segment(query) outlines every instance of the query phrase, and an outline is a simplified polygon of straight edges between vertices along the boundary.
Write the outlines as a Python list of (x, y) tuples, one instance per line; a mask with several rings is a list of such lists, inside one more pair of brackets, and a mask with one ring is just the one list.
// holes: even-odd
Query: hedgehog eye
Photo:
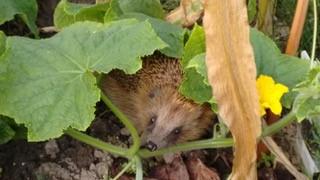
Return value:
[(181, 131), (182, 127), (178, 127), (176, 128), (172, 131), (175, 135), (177, 135), (181, 133)]
[(150, 124), (154, 124), (157, 118), (158, 117), (154, 115), (154, 117), (153, 115), (150, 119)]

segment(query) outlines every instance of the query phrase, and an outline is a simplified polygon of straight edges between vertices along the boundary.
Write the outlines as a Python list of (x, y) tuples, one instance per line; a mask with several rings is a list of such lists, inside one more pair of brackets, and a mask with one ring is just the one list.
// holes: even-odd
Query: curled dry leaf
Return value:
[(219, 113), (224, 121), (230, 129), (235, 141), (234, 153), (235, 157), (233, 163), (232, 173), (230, 179), (257, 179), (256, 166), (256, 152), (257, 138), (261, 133), (261, 122), (259, 116), (259, 108), (257, 91), (256, 86), (256, 69), (253, 52), (249, 39), (249, 28), (247, 15), (246, 0), (231, 0), (227, 1), (215, 0), (205, 0), (204, 5), (205, 14), (204, 15), (204, 25), (206, 37), (206, 62), (208, 70), (208, 79), (213, 88), (213, 92), (218, 104)]
[(158, 167), (157, 167), (151, 171), (151, 177), (161, 180), (180, 180), (182, 179), (187, 180), (191, 179), (189, 177), (188, 171), (181, 157), (182, 156), (176, 156), (172, 163), (163, 165)]
[(166, 16), (166, 19), (168, 22), (181, 24), (181, 25), (185, 26), (189, 26), (194, 24), (200, 17), (203, 12), (203, 0), (181, 0), (180, 5), (180, 6), (171, 12)]
[(262, 140), (263, 142), (274, 155), (276, 156), (276, 160), (284, 165), (289, 172), (297, 179), (302, 180), (307, 180), (308, 178), (303, 174), (298, 171), (291, 163), (285, 155), (281, 149), (274, 141), (271, 137), (264, 137)]
[(190, 177), (191, 180), (220, 180), (220, 178), (216, 171), (213, 170), (204, 165), (200, 159), (198, 158), (192, 158), (194, 159), (190, 159), (186, 162)]

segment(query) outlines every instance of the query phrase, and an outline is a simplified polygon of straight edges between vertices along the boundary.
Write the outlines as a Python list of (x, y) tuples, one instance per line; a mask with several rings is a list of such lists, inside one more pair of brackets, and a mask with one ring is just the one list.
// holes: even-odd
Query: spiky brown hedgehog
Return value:
[(153, 55), (143, 59), (143, 68), (133, 75), (127, 75), (123, 72), (119, 70), (114, 70), (104, 77), (102, 83), (102, 88), (104, 92), (119, 109), (126, 114), (133, 123), (141, 136), (142, 145), (145, 145), (148, 149), (153, 150), (170, 145), (200, 138), (211, 126), (214, 115), (209, 106), (196, 104), (192, 101), (187, 99), (179, 93), (178, 88), (181, 83), (183, 74), (179, 60), (160, 55)]

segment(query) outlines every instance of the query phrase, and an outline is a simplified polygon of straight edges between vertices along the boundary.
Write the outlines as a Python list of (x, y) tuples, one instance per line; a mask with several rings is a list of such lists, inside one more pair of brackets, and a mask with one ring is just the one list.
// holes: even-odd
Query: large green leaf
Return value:
[(120, 9), (125, 13), (134, 12), (142, 13), (147, 15), (153, 17), (161, 19), (164, 17), (164, 12), (162, 8), (161, 4), (159, 0), (118, 0)]
[(209, 102), (212, 97), (212, 91), (207, 79), (207, 73), (205, 63), (205, 55), (204, 53), (196, 56), (192, 59), (190, 60), (188, 64), (184, 69), (184, 76), (183, 81), (179, 89), (182, 94), (188, 98), (192, 99), (196, 102), (201, 104), (205, 102)]
[[(302, 81), (308, 71), (309, 66), (309, 62), (298, 58), (281, 54), (280, 50), (277, 47), (273, 41), (262, 33), (255, 29), (251, 29), (250, 35), (251, 41), (253, 47), (255, 59), (257, 70), (257, 75), (263, 74), (268, 75), (274, 78), (276, 82), (282, 83), (290, 88), (290, 92), (286, 94), (282, 100), (282, 104), (286, 107), (291, 107), (293, 100), (296, 95), (292, 90), (298, 83)], [(206, 87), (205, 80), (200, 81), (200, 77), (206, 77), (198, 73), (200, 72), (195, 70), (191, 71), (187, 68), (191, 60), (197, 55), (201, 54), (205, 52), (205, 40), (203, 28), (199, 26), (195, 26), (191, 33), (190, 37), (185, 46), (184, 51), (182, 58), (182, 64), (186, 72), (184, 77), (189, 79), (184, 80), (181, 89), (183, 89), (182, 93), (186, 96), (191, 98), (198, 102), (202, 102), (204, 99), (199, 100), (195, 93), (192, 93), (191, 88), (197, 86)], [(203, 58), (205, 56), (199, 56), (195, 59)], [(200, 85), (198, 84), (203, 82), (204, 84)], [(200, 75), (193, 75), (197, 73)], [(194, 76), (195, 79), (191, 80)], [(204, 65), (203, 63), (198, 65)]]
[(251, 41), (254, 51), (255, 60), (257, 69), (257, 75), (263, 74), (268, 75), (274, 78), (276, 82), (282, 83), (290, 88), (290, 92), (286, 94), (282, 99), (282, 103), (285, 107), (290, 108), (296, 94), (295, 92), (292, 92), (292, 88), (294, 88), (297, 84), (303, 80), (309, 69), (309, 62), (295, 57), (282, 54), (275, 44), (272, 40), (262, 33), (255, 29), (251, 29), (250, 35)]
[(216, 104), (215, 100), (212, 96), (212, 89), (208, 82), (207, 73), (205, 62), (205, 55), (204, 32), (202, 26), (195, 25), (187, 42), (184, 48), (184, 52), (182, 57), (181, 62), (184, 72), (183, 80), (179, 90), (184, 96), (193, 100), (197, 103), (201, 104), (206, 102), (210, 103), (214, 111), (216, 111)]
[(0, 144), (2, 144), (6, 143), (12, 139), (15, 135), (15, 132), (6, 121), (5, 119), (6, 117), (0, 115)]
[(5, 50), (5, 44), (6, 38), (5, 34), (1, 31), (0, 32), (0, 57)]
[(61, 28), (68, 26), (76, 22), (80, 21), (84, 21), (107, 22), (117, 19), (124, 13), (133, 13), (131, 12), (141, 13), (145, 14), (149, 16), (162, 19), (164, 17), (164, 13), (161, 6), (159, 0), (112, 0), (108, 2), (99, 4), (86, 4), (72, 3), (65, 0), (61, 0), (56, 9), (54, 15), (54, 23), (56, 27)]
[(160, 19), (150, 17), (146, 15), (139, 13), (125, 13), (119, 18), (134, 18), (140, 21), (144, 21), (148, 20), (160, 38), (169, 45), (169, 46), (161, 50), (160, 51), (167, 56), (179, 58), (182, 56), (184, 45), (184, 40), (185, 30), (177, 25), (171, 24), (167, 22)]
[(93, 4), (95, 5), (87, 4), (81, 4), (68, 2), (67, 0), (61, 0), (57, 6), (54, 13), (54, 23), (56, 27), (61, 28), (68, 26), (76, 22), (88, 20), (89, 21), (102, 22), (104, 21), (104, 17), (107, 11), (110, 7), (109, 4), (111, 3)]
[(35, 20), (36, 22), (38, 8), (36, 0), (1, 0), (0, 3), (0, 24), (2, 24), (7, 21), (14, 19), (14, 16), (17, 15), (25, 22), (33, 34), (37, 35), (38, 34), (37, 25), (36, 27)]
[(80, 130), (85, 130), (94, 118), (95, 104), (99, 99), (100, 91), (96, 85), (96, 79), (92, 72), (102, 72), (106, 73), (115, 68), (121, 69), (128, 73), (134, 73), (143, 66), (139, 57), (152, 54), (154, 50), (167, 46), (156, 34), (148, 22), (139, 22), (132, 20), (123, 20), (105, 25), (93, 22), (77, 23), (65, 29), (60, 33), (50, 39), (38, 40), (34, 40), (25, 38), (11, 37), (7, 38), (6, 50), (0, 61), (0, 67), (6, 67), (0, 73), (0, 113), (10, 117), (14, 118), (17, 123), (23, 123), (28, 129), (28, 139), (31, 141), (39, 141), (60, 136), (64, 130), (70, 127)]
[(205, 38), (204, 31), (202, 27), (196, 24), (193, 29), (189, 38), (184, 48), (184, 52), (183, 54), (182, 61), (181, 61), (183, 66), (186, 66), (191, 59), (195, 56), (197, 55), (205, 52)]
[(320, 66), (318, 66), (310, 71), (307, 77), (307, 79), (300, 84), (299, 85), (297, 89), (294, 90), (298, 92), (298, 94), (293, 104), (293, 109), (295, 113), (298, 120), (298, 121), (302, 121), (303, 119), (308, 118), (310, 119), (314, 117), (319, 117), (320, 115)]

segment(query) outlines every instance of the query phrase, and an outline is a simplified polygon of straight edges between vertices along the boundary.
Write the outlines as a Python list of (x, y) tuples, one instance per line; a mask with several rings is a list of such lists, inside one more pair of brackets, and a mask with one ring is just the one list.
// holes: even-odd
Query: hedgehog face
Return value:
[(147, 98), (136, 98), (144, 101), (139, 103), (140, 107), (136, 108), (142, 113), (137, 117), (145, 124), (141, 124), (143, 128), (142, 127), (141, 135), (142, 145), (146, 146), (149, 150), (154, 150), (174, 144), (196, 139), (203, 135), (210, 126), (212, 122), (213, 113), (211, 111), (208, 107), (201, 106), (185, 99), (183, 96), (178, 93), (178, 90), (169, 86), (167, 87), (160, 87), (151, 89), (146, 97)]

